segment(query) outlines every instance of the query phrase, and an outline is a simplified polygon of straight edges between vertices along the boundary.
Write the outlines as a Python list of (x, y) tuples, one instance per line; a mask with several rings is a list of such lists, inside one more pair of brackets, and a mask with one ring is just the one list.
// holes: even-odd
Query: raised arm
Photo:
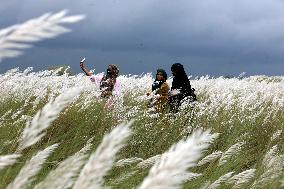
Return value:
[(84, 71), (87, 76), (91, 76), (92, 74), (87, 70), (88, 69), (84, 67), (84, 64), (85, 58), (80, 61), (80, 66), (83, 71)]

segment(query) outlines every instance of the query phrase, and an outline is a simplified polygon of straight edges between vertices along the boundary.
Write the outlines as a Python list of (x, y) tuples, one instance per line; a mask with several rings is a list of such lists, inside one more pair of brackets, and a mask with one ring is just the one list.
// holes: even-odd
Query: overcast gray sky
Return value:
[(69, 9), (69, 15), (80, 14), (85, 14), (87, 18), (79, 23), (65, 26), (71, 28), (72, 32), (58, 37), (34, 44), (33, 48), (26, 50), (24, 55), (17, 58), (6, 59), (0, 63), (0, 73), (15, 67), (25, 68), (31, 66), (37, 70), (46, 69), (51, 65), (70, 65), (72, 70), (77, 73), (80, 71), (79, 64), (80, 57), (87, 57), (86, 66), (91, 69), (95, 68), (99, 72), (104, 71), (107, 65), (111, 63), (117, 64), (120, 68), (121, 72), (127, 74), (132, 73), (136, 74), (152, 72), (161, 67), (170, 72), (171, 63), (178, 62), (183, 63), (189, 75), (198, 76), (209, 74), (213, 76), (226, 75), (238, 75), (242, 72), (247, 72), (247, 75), (283, 75), (284, 71), (284, 0), (237, 0), (204, 0), (200, 1), (192, 0), (142, 0), (138, 1), (130, 0), (10, 0), (0, 0), (0, 28), (4, 28), (17, 23), (21, 23), (29, 19), (37, 17), (47, 12), (57, 12), (63, 9)]

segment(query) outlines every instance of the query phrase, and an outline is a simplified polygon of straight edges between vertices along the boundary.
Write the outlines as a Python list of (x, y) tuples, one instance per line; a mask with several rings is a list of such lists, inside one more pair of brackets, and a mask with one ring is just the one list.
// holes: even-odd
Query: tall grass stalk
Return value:
[(98, 147), (95, 152), (90, 157), (88, 161), (82, 170), (74, 186), (74, 189), (83, 189), (98, 188), (102, 188), (103, 182), (104, 182), (103, 178), (112, 167), (115, 160), (116, 153), (123, 147), (126, 140), (130, 135), (131, 133), (129, 126), (132, 124), (132, 121), (127, 124), (123, 123), (114, 128), (109, 134), (105, 135), (102, 142)]
[(49, 101), (42, 109), (36, 113), (31, 122), (27, 122), (26, 126), (23, 131), (21, 137), (19, 141), (18, 151), (20, 151), (34, 144), (40, 140), (45, 134), (46, 133), (44, 131), (48, 128), (52, 121), (53, 121), (57, 118), (59, 114), (67, 105), (73, 101), (75, 97), (81, 93), (82, 89), (83, 88), (72, 88), (67, 90), (61, 94), (54, 100)]
[(201, 160), (199, 161), (197, 165), (200, 166), (201, 166), (205, 164), (215, 160), (222, 156), (222, 152), (220, 151), (216, 151), (211, 154), (205, 157)]
[(202, 132), (199, 130), (193, 133), (190, 137), (185, 140), (181, 140), (181, 141), (174, 145), (165, 153), (161, 156), (161, 160), (155, 164), (150, 170), (149, 175), (145, 178), (143, 182), (139, 188), (142, 189), (168, 189), (179, 188), (180, 184), (185, 180), (182, 178), (175, 175), (183, 175), (187, 173), (187, 169), (196, 165), (196, 161), (201, 157), (202, 151), (206, 149), (209, 145), (208, 141), (212, 141), (212, 138), (216, 136), (210, 135), (209, 132), (210, 131)]
[(233, 176), (231, 175), (235, 172), (228, 172), (230, 173), (226, 173), (226, 174), (221, 176), (220, 178), (215, 181), (210, 185), (209, 184), (208, 189), (215, 189), (221, 186), (221, 184), (225, 183)]
[(33, 177), (38, 173), (46, 159), (52, 151), (53, 152), (58, 146), (58, 144), (54, 144), (54, 145), (48, 147), (42, 151), (39, 152), (28, 161), (23, 167), (20, 171), (16, 178), (8, 185), (7, 189), (24, 189), (28, 187), (33, 180)]
[(22, 54), (22, 50), (31, 47), (31, 43), (58, 36), (59, 35), (71, 31), (60, 24), (70, 23), (74, 23), (84, 19), (83, 15), (70, 16), (66, 17), (67, 12), (68, 11), (64, 10), (54, 14), (50, 13), (45, 14), (37, 18), (32, 19), (25, 22), (21, 24), (14, 25), (4, 29), (0, 30), (0, 60), (6, 58), (16, 57)]
[(122, 167), (133, 164), (136, 164), (144, 160), (141, 158), (134, 157), (132, 158), (122, 159), (116, 162), (115, 165), (117, 167)]
[(6, 155), (0, 156), (0, 170), (4, 169), (6, 166), (13, 165), (21, 155), (19, 154), (8, 154), (10, 155)]
[(246, 170), (236, 175), (235, 175), (229, 179), (227, 183), (234, 184), (233, 187), (234, 188), (243, 188), (243, 185), (247, 183), (254, 177), (256, 169), (248, 169), (250, 170)]
[(271, 182), (279, 177), (283, 173), (284, 161), (284, 155), (278, 155), (276, 151), (277, 151), (277, 145), (274, 145), (266, 154), (264, 157), (263, 162), (264, 171), (257, 180), (253, 183), (252, 188), (258, 188), (262, 186), (265, 186)]
[(144, 168), (148, 168), (155, 164), (155, 163), (160, 161), (161, 157), (161, 155), (159, 154), (157, 155), (156, 155), (145, 160), (144, 160), (141, 162), (137, 164), (137, 168), (143, 169)]
[(223, 153), (219, 161), (219, 164), (220, 166), (225, 164), (228, 160), (230, 158), (234, 155), (238, 153), (241, 149), (241, 148), (244, 144), (244, 142), (239, 142), (235, 144), (230, 147), (227, 151)]
[(80, 170), (84, 164), (88, 155), (86, 153), (90, 148), (91, 147), (91, 143), (87, 143), (87, 145), (79, 151), (62, 162), (60, 163), (56, 169), (51, 171), (42, 182), (38, 183), (34, 188), (35, 189), (64, 189), (71, 188), (75, 182), (75, 178), (79, 175), (80, 171)]

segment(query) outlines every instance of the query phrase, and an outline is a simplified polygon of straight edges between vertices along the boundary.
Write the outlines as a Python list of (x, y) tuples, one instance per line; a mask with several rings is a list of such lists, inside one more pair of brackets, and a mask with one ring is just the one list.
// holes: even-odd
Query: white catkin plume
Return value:
[(143, 159), (141, 158), (134, 157), (132, 158), (122, 159), (116, 162), (115, 165), (117, 167), (122, 167), (137, 163), (143, 161)]
[(284, 156), (282, 155), (280, 156), (275, 156), (274, 159), (273, 157), (269, 163), (269, 167), (266, 168), (265, 172), (261, 175), (260, 179), (257, 180), (254, 185), (258, 186), (259, 185), (263, 186), (264, 185), (270, 183), (275, 179), (279, 177), (283, 173), (284, 161)]
[(208, 189), (208, 188), (210, 184), (210, 182), (206, 182), (203, 184), (202, 185), (199, 189)]
[(171, 147), (166, 153), (162, 154), (161, 160), (155, 163), (151, 169), (148, 175), (144, 180), (139, 188), (142, 189), (169, 189), (178, 188), (184, 182), (183, 178), (175, 177), (175, 175), (182, 175), (187, 173), (188, 168), (196, 166), (196, 161), (201, 157), (202, 151), (206, 149), (209, 145), (208, 141), (212, 141), (211, 137), (214, 136), (209, 134), (209, 131), (201, 132), (201, 130), (197, 130), (189, 137), (185, 140), (182, 140), (176, 144)]
[(64, 189), (71, 188), (73, 185), (75, 181), (75, 177), (79, 175), (80, 171), (80, 170), (83, 166), (87, 157), (87, 156), (86, 152), (90, 149), (91, 145), (92, 144), (88, 142), (86, 146), (79, 151), (62, 162), (60, 163), (56, 169), (49, 172), (49, 173), (43, 181), (36, 185), (34, 189)]
[(160, 161), (161, 157), (160, 153), (159, 155), (156, 155), (145, 160), (144, 160), (141, 162), (137, 164), (137, 168), (144, 169), (144, 168), (148, 168), (155, 164), (155, 163)]
[(84, 19), (83, 15), (70, 16), (66, 17), (67, 10), (62, 11), (54, 14), (48, 13), (36, 18), (27, 21), (21, 24), (11, 26), (0, 30), (0, 61), (5, 58), (17, 57), (22, 54), (23, 49), (29, 48), (32, 46), (31, 43), (58, 36), (59, 35), (71, 31), (60, 24), (70, 23), (74, 23)]
[(54, 100), (49, 101), (42, 109), (36, 113), (31, 122), (27, 122), (26, 126), (23, 131), (21, 137), (19, 141), (18, 151), (20, 151), (34, 144), (40, 140), (45, 134), (45, 130), (49, 127), (52, 121), (53, 121), (57, 118), (59, 114), (68, 104), (72, 102), (75, 97), (81, 93), (82, 89), (83, 88), (71, 88), (61, 94)]
[(264, 163), (262, 164), (266, 167), (264, 168), (269, 168), (269, 165), (272, 159), (275, 158), (276, 154), (277, 156), (277, 145), (274, 145), (265, 155), (262, 162)]
[(117, 153), (124, 145), (127, 139), (131, 135), (131, 131), (129, 127), (132, 123), (132, 120), (127, 124), (123, 123), (114, 128), (109, 134), (105, 135), (102, 142), (98, 147), (95, 152), (92, 154), (82, 170), (73, 188), (77, 189), (103, 188), (102, 187), (104, 181), (103, 178), (112, 167), (115, 160), (115, 157)]
[(256, 169), (251, 169), (244, 171), (236, 175), (235, 175), (228, 180), (227, 183), (232, 184), (234, 184), (233, 188), (243, 188), (242, 186), (247, 183), (254, 177)]
[(272, 135), (271, 139), (272, 141), (276, 139), (282, 134), (282, 130), (278, 130)]
[(135, 171), (132, 171), (128, 173), (122, 175), (113, 181), (112, 184), (115, 185), (119, 184), (123, 182), (134, 175), (139, 171), (137, 170), (133, 170)]
[(268, 151), (263, 160), (264, 171), (262, 175), (253, 183), (252, 188), (258, 188), (265, 185), (270, 183), (274, 181), (273, 180), (277, 178), (283, 173), (284, 161), (284, 156), (282, 155), (277, 155), (277, 145), (275, 145)]
[(29, 187), (29, 186), (33, 180), (33, 178), (38, 172), (41, 168), (43, 164), (51, 152), (53, 152), (58, 146), (58, 144), (54, 144), (54, 145), (48, 147), (42, 151), (39, 152), (34, 156), (27, 162), (25, 164), (15, 179), (8, 185), (7, 189), (23, 189)]
[(243, 147), (244, 142), (239, 142), (230, 147), (227, 151), (223, 153), (219, 161), (219, 166), (225, 164), (228, 160), (230, 158), (234, 155), (238, 153), (241, 149), (242, 145)]
[(10, 155), (6, 155), (0, 156), (0, 170), (1, 170), (7, 166), (14, 164), (21, 155), (19, 154), (8, 154)]
[(227, 181), (233, 176), (231, 175), (235, 172), (230, 172), (222, 176), (211, 184), (212, 185), (209, 185), (207, 189), (215, 189), (221, 186), (221, 184), (226, 182)]
[(173, 176), (178, 178), (175, 179), (179, 179), (183, 181), (181, 182), (187, 182), (195, 179), (203, 175), (199, 173), (188, 172), (186, 173), (181, 174)]
[(208, 155), (201, 160), (199, 161), (197, 165), (200, 166), (204, 165), (205, 164), (213, 161), (219, 158), (220, 156), (221, 158), (222, 152), (220, 151), (217, 151), (213, 152), (214, 153)]

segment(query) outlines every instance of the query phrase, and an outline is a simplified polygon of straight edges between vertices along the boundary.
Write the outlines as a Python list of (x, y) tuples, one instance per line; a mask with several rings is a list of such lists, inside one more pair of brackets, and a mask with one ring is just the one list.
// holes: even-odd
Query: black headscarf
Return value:
[(171, 67), (171, 71), (176, 73), (176, 74), (173, 78), (173, 80), (171, 90), (178, 89), (182, 93), (184, 97), (186, 96), (190, 96), (191, 94), (191, 87), (190, 82), (186, 73), (185, 72), (183, 65), (179, 63), (174, 63)]
[[(152, 85), (152, 91), (154, 91), (161, 87), (161, 86), (165, 81), (166, 83), (167, 78), (167, 74), (165, 70), (161, 69), (157, 69), (156, 77), (154, 83)], [(159, 81), (157, 78), (157, 75), (161, 73), (163, 76), (164, 81), (163, 79), (163, 81)]]

